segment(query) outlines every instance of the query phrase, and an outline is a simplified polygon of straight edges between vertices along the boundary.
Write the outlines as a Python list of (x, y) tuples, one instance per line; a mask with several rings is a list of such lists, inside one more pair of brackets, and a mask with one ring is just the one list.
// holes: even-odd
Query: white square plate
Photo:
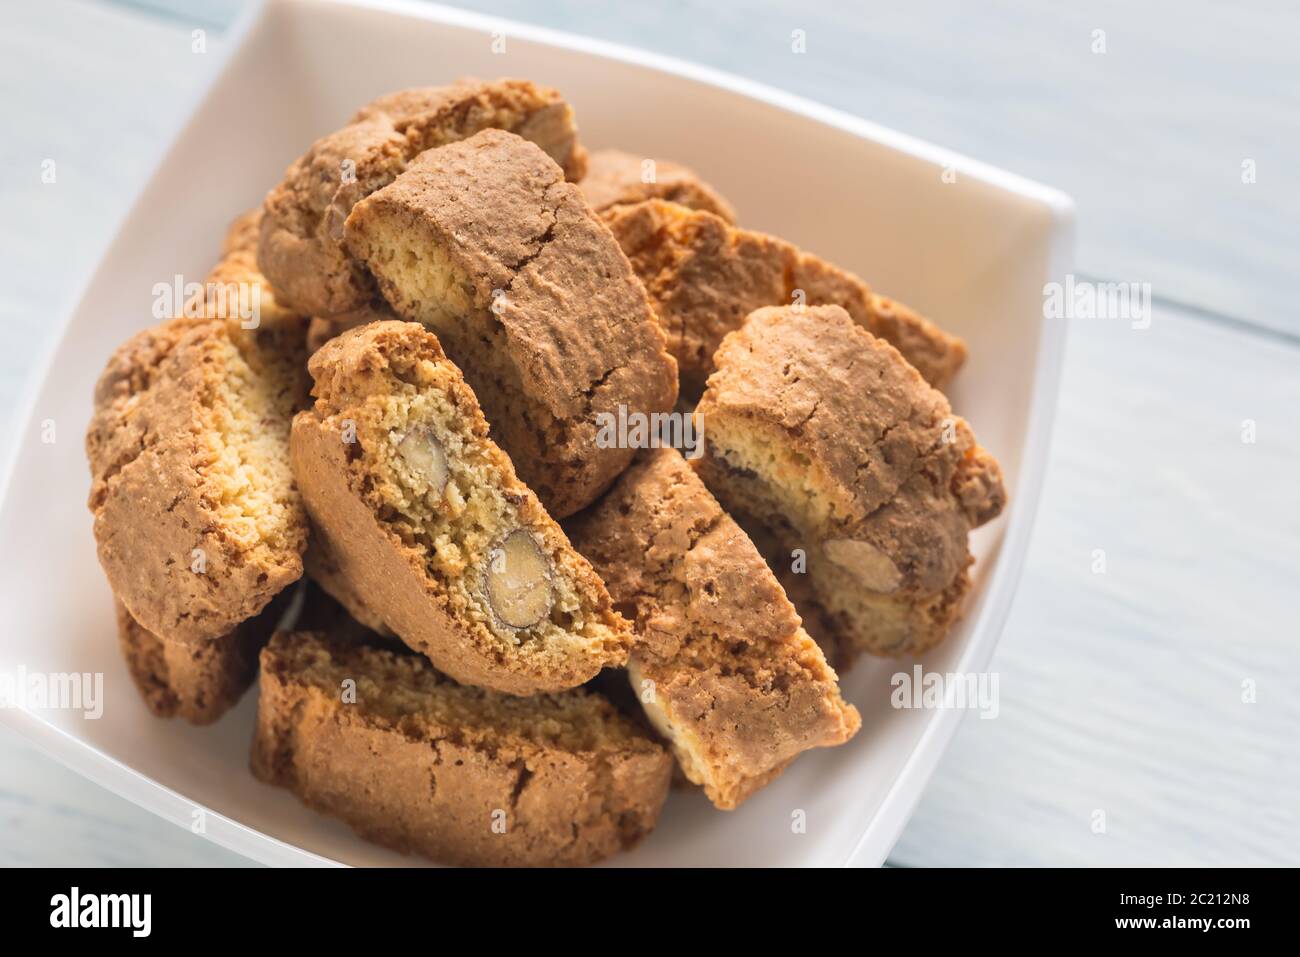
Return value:
[[(1002, 464), (1011, 495), (1009, 513), (975, 536), (976, 587), (956, 633), (923, 660), (928, 670), (969, 672), (986, 667), (1013, 598), (1038, 498), (1058, 384), (1064, 325), (1043, 319), (1043, 284), (1064, 275), (1072, 249), (1073, 204), (1059, 193), (852, 117), (733, 77), (611, 45), (437, 7), (391, 2), (352, 4), (274, 0), (247, 13), (232, 31), (228, 56), (139, 195), (29, 393), (0, 515), (0, 605), (6, 612), (0, 671), (104, 672), (105, 709), (98, 721), (74, 711), (0, 709), (0, 719), (84, 776), (185, 827), (202, 806), (210, 839), (268, 864), (391, 864), (406, 860), (360, 841), (346, 827), (306, 810), (289, 793), (258, 784), (247, 769), (256, 693), (211, 729), (153, 719), (140, 702), (118, 653), (110, 594), (97, 563), (86, 499), (89, 480), (80, 437), (90, 416), (92, 386), (114, 347), (151, 323), (153, 284), (205, 276), (228, 220), (256, 202), (312, 139), (336, 127), (370, 97), (401, 87), (438, 84), (462, 75), (526, 77), (558, 88), (574, 103), (585, 144), (675, 159), (693, 166), (736, 204), (745, 225), (779, 234), (852, 270), (966, 338), (972, 356), (950, 393), (954, 405)], [(673, 792), (657, 831), (639, 848), (612, 863), (637, 865), (877, 865), (892, 847), (961, 715), (954, 711), (895, 711), (889, 706), (890, 674), (913, 663), (863, 661), (845, 677), (845, 694), (863, 712), (863, 731), (847, 746), (803, 755), (785, 775), (734, 813), (717, 812), (698, 794)], [(506, 52), (493, 54), (491, 32), (505, 29)], [(795, 810), (806, 813), (806, 833), (791, 833)], [(58, 441), (42, 442), (42, 429), (52, 420)]]

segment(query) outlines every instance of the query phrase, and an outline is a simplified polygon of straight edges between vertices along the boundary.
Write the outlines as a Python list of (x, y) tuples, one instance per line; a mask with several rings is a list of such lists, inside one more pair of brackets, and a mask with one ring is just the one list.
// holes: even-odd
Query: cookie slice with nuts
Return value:
[(665, 749), (599, 695), (583, 689), (521, 698), (459, 685), (438, 673), (424, 658), (322, 633), (298, 632), (275, 635), (263, 653), (258, 716), (252, 755), (252, 773), (262, 781), (290, 789), (310, 807), (348, 823), (365, 838), (404, 853), (416, 853), (442, 863), (463, 866), (582, 866), (633, 846), (654, 828), (668, 791), (673, 761)]
[(929, 386), (893, 346), (863, 330), (839, 306), (761, 308), (723, 342), (715, 357), (716, 369), (696, 410), (704, 421), (707, 452), (693, 463), (711, 492), (748, 529), (772, 546), (772, 562), (805, 576), (819, 613), (852, 650), (895, 656), (922, 651), (941, 641), (960, 612), (961, 601), (970, 586), (968, 532), (999, 515), (1006, 497), (997, 461), (977, 444), (966, 422), (953, 414), (944, 395)]
[(577, 143), (572, 110), (558, 92), (521, 80), (502, 79), (492, 82), (462, 80), (448, 86), (403, 90), (380, 97), (363, 107), (347, 126), (316, 141), (286, 172), (283, 181), (266, 197), (258, 249), (259, 266), (289, 306), (309, 315), (330, 317), (363, 307), (374, 297), (374, 285), (366, 269), (343, 248), (343, 224), (355, 203), (393, 180), (422, 151), (463, 139), (487, 128), (509, 129), (536, 143), (576, 181), (585, 171), (585, 153)]
[(288, 462), (289, 421), (307, 398), (305, 320), (286, 321), (246, 331), (228, 320), (179, 318), (141, 332), (116, 351), (95, 388), (95, 410), (85, 441), (93, 479), (89, 501), (100, 562), (117, 597), (143, 629), (164, 640), (194, 643), (223, 639), (265, 608), (275, 595), (300, 577), (308, 523)]
[(579, 184), (588, 205), (598, 213), (617, 205), (636, 203), (650, 199), (661, 199), (694, 209), (710, 212), (730, 223), (736, 222), (736, 213), (731, 204), (690, 168), (672, 161), (638, 156), (618, 150), (608, 149), (591, 152), (587, 172)]
[(568, 524), (574, 542), (603, 577), (620, 610), (635, 620), (638, 641), (627, 667), (633, 689), (651, 720), (670, 742), (687, 779), (701, 786), (716, 807), (731, 810), (778, 775), (802, 751), (845, 743), (861, 725), (857, 710), (843, 701), (836, 676), (752, 542), (722, 508), (676, 450), (658, 448), (628, 470), (601, 501)]
[(337, 571), (389, 629), (457, 681), (519, 695), (570, 688), (590, 679), (603, 667), (624, 664), (632, 638), (629, 624), (614, 612), (604, 585), (514, 470), (509, 458), (488, 436), (488, 427), (473, 393), (432, 334), (415, 322), (389, 321), (359, 326), (328, 342), (308, 362), (317, 402), (293, 421), (292, 465), (318, 535), (332, 554)]
[(859, 277), (775, 237), (734, 227), (718, 215), (653, 198), (633, 205), (612, 207), (602, 215), (649, 293), (680, 369), (682, 399), (697, 400), (713, 367), (714, 352), (728, 333), (738, 328), (750, 312), (764, 306), (836, 304), (844, 308), (858, 325), (895, 346), (931, 385), (941, 389), (961, 367), (967, 351), (963, 342), (902, 304), (879, 295)]
[(672, 410), (676, 397), (677, 371), (643, 289), (616, 244), (554, 162), (534, 144), (509, 133), (491, 129), (456, 144), (423, 153), (396, 181), (357, 205), (346, 223), (347, 247), (377, 275), (384, 296), (399, 315), (432, 328), (477, 395), (498, 442), (511, 457), (521, 476), (557, 519), (572, 514), (595, 499), (629, 463), (636, 450), (600, 444), (599, 419), (624, 412), (648, 415)]

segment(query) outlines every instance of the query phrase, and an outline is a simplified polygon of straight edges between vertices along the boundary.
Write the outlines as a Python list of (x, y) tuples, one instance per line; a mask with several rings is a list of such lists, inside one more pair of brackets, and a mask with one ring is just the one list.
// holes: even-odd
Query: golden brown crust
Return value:
[[(592, 863), (632, 846), (653, 828), (666, 797), (671, 771), (669, 754), (598, 696), (581, 690), (521, 699), (459, 686), (439, 676), (424, 659), (310, 633), (278, 634), (262, 654), (263, 675), (251, 769), (260, 780), (291, 789), (310, 807), (344, 820), (366, 838), (404, 853), (418, 853), (443, 863), (467, 866), (578, 866)], [(354, 681), (355, 702), (342, 702), (343, 681)]]
[(493, 82), (463, 80), (445, 87), (410, 89), (383, 96), (362, 108), (347, 126), (316, 141), (286, 172), (284, 179), (266, 198), (258, 248), (259, 266), (288, 304), (309, 315), (331, 316), (361, 307), (373, 297), (373, 285), (367, 272), (342, 248), (343, 224), (355, 203), (393, 180), (419, 152), (465, 138), (487, 127), (504, 126), (536, 142), (576, 180), (585, 172), (585, 152), (577, 145), (572, 110), (557, 92), (525, 81), (504, 79)]
[(263, 609), (273, 596), (299, 577), (307, 533), (306, 517), (292, 482), (287, 463), (287, 417), (306, 394), (301, 323), (244, 331), (224, 321), (175, 319), (135, 335), (114, 354), (95, 388), (95, 411), (85, 440), (93, 481), (89, 500), (100, 559), (114, 592), (144, 629), (170, 641), (199, 642), (220, 638)]
[[(627, 622), (614, 613), (602, 582), (515, 473), (508, 457), (487, 438), (488, 427), (473, 395), (432, 334), (418, 324), (391, 320), (356, 328), (330, 341), (309, 360), (317, 404), (293, 420), (292, 463), (317, 536), (332, 553), (338, 573), (392, 631), (456, 680), (514, 694), (565, 689), (587, 681), (603, 667), (623, 664), (633, 637)], [(482, 588), (489, 552), (515, 527), (532, 533), (555, 574), (554, 588), (570, 597), (561, 618), (559, 602), (553, 615), (518, 636), (491, 617)], [(408, 487), (391, 469), (393, 437), (427, 427), (441, 429), (455, 481), (435, 495)], [(444, 410), (435, 418), (417, 419), (410, 410), (420, 406)]]
[(801, 751), (848, 741), (861, 723), (856, 710), (841, 699), (836, 677), (753, 544), (714, 499), (676, 450), (652, 451), (625, 473), (602, 501), (569, 524), (575, 542), (600, 572), (619, 607), (635, 619), (639, 642), (628, 665), (634, 688), (648, 713), (672, 741), (682, 768), (718, 807), (730, 810), (775, 776)]
[(645, 293), (620, 249), (551, 159), (531, 143), (505, 131), (489, 130), (456, 144), (422, 154), (397, 180), (356, 206), (346, 225), (347, 243), (354, 255), (369, 264), (388, 300), (403, 318), (425, 322), (433, 328), (480, 398), (497, 440), (511, 456), (523, 478), (557, 518), (571, 514), (592, 501), (629, 464), (635, 449), (598, 447), (598, 415), (618, 413), (619, 407), (647, 414), (671, 410), (676, 398), (676, 370)]
[(206, 725), (214, 722), (238, 702), (256, 675), (258, 653), (276, 627), (287, 605), (288, 589), (275, 598), (264, 611), (238, 626), (232, 633), (211, 641), (190, 644), (165, 640), (147, 631), (136, 622), (120, 601), (115, 601), (119, 645), (133, 680), (147, 707), (157, 718), (179, 717), (195, 725)]
[(590, 153), (587, 175), (578, 183), (589, 206), (598, 213), (612, 206), (635, 203), (650, 199), (660, 199), (715, 214), (731, 224), (738, 218), (732, 205), (688, 167), (668, 160), (644, 158), (618, 150), (606, 149)]
[(890, 344), (863, 331), (839, 306), (759, 309), (717, 350), (715, 371), (696, 410), (704, 422), (708, 453), (694, 463), (706, 484), (733, 514), (743, 515), (783, 549), (779, 561), (789, 563), (790, 549), (806, 550), (809, 582), (825, 609), (865, 649), (879, 654), (920, 651), (941, 639), (955, 619), (968, 584), (968, 531), (999, 513), (1006, 499), (997, 463), (975, 441), (968, 427)]
[(304, 558), (305, 574), (346, 611), (350, 617), (366, 628), (382, 636), (392, 636), (391, 631), (377, 612), (341, 569), (327, 538), (315, 533), (311, 536)]
[(778, 238), (731, 226), (719, 216), (660, 200), (610, 208), (602, 215), (646, 288), (668, 337), (669, 348), (679, 364), (682, 397), (691, 400), (699, 396), (713, 367), (713, 354), (726, 334), (739, 327), (749, 313), (761, 307), (795, 304), (797, 291), (802, 290), (805, 305), (832, 303), (842, 306), (859, 326), (895, 345), (934, 387), (943, 387), (959, 369), (966, 355), (965, 344), (903, 305), (876, 295), (864, 281)]

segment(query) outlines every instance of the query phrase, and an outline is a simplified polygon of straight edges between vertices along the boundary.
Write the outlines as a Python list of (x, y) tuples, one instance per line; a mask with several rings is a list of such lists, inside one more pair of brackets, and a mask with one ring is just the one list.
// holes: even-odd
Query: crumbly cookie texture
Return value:
[(629, 469), (601, 501), (569, 524), (573, 540), (601, 574), (621, 611), (635, 618), (638, 641), (627, 667), (632, 685), (653, 723), (671, 742), (681, 768), (717, 807), (730, 810), (779, 774), (794, 757), (810, 748), (842, 744), (859, 729), (860, 716), (840, 695), (837, 678), (754, 545), (722, 508), (676, 450), (659, 448)]
[[(673, 761), (665, 749), (596, 694), (581, 690), (519, 698), (459, 685), (438, 674), (422, 657), (388, 651), (318, 633), (278, 633), (262, 653), (259, 710), (251, 763), (253, 772), (261, 781), (288, 788), (314, 809), (345, 821), (365, 838), (393, 849), (460, 866), (577, 866), (593, 863), (634, 845), (654, 827), (667, 794)], [(356, 700), (342, 701), (342, 688), (353, 681)]]
[(666, 200), (689, 208), (710, 212), (730, 223), (736, 222), (736, 213), (730, 203), (686, 166), (667, 160), (641, 157), (615, 149), (591, 152), (586, 175), (579, 184), (588, 205), (598, 213), (616, 205), (635, 203), (650, 199)]
[(266, 198), (258, 248), (259, 267), (289, 305), (309, 315), (332, 316), (362, 307), (374, 297), (374, 284), (363, 266), (350, 257), (342, 245), (344, 223), (355, 203), (394, 180), (412, 159), (425, 150), (461, 140), (487, 128), (506, 128), (535, 143), (576, 180), (585, 173), (585, 152), (577, 143), (572, 110), (558, 92), (520, 80), (503, 79), (492, 82), (462, 80), (448, 86), (405, 90), (383, 96), (362, 108), (347, 126), (316, 141), (302, 157), (289, 167), (282, 182)]
[(292, 465), (318, 536), (332, 553), (338, 573), (392, 631), (457, 681), (515, 694), (560, 690), (585, 682), (605, 666), (623, 665), (633, 640), (630, 625), (614, 611), (603, 583), (515, 472), (510, 460), (488, 437), (488, 427), (473, 394), (431, 333), (416, 323), (393, 321), (367, 324), (331, 340), (309, 360), (317, 403), (293, 421)]
[(89, 501), (99, 558), (115, 594), (143, 629), (168, 641), (201, 642), (221, 638), (261, 611), (276, 594), (300, 577), (308, 523), (288, 462), (289, 421), (307, 397), (303, 321), (288, 322), (246, 330), (222, 319), (181, 319), (166, 322), (134, 336), (114, 353), (95, 388), (95, 410), (85, 440), (93, 480)]
[(725, 508), (763, 539), (776, 543), (775, 562), (789, 566), (792, 549), (803, 549), (807, 557), (807, 582), (825, 616), (852, 649), (890, 656), (920, 652), (940, 642), (957, 616), (969, 582), (968, 532), (999, 514), (1006, 499), (999, 465), (975, 440), (966, 422), (953, 414), (945, 397), (927, 384), (892, 345), (862, 330), (839, 306), (761, 308), (723, 342), (716, 355), (716, 369), (696, 410), (705, 423), (706, 453), (692, 464)]
[(196, 725), (212, 724), (238, 702), (256, 676), (258, 654), (282, 617), (291, 590), (285, 590), (259, 614), (236, 627), (232, 633), (211, 641), (188, 643), (167, 640), (149, 632), (136, 622), (120, 601), (115, 602), (119, 644), (130, 674), (145, 704), (154, 715), (161, 718), (178, 717)]
[(493, 438), (509, 453), (523, 478), (557, 519), (590, 504), (630, 462), (636, 450), (598, 444), (602, 414), (669, 412), (676, 401), (677, 371), (645, 292), (615, 242), (550, 157), (532, 143), (510, 133), (490, 129), (461, 142), (420, 155), (395, 182), (357, 204), (346, 224), (347, 247), (374, 272), (386, 299), (401, 316), (432, 328), (474, 389), (493, 428)]
[(713, 367), (713, 355), (723, 339), (756, 308), (794, 304), (797, 290), (802, 290), (806, 305), (833, 304), (842, 306), (859, 326), (893, 344), (930, 384), (941, 389), (961, 367), (966, 355), (965, 344), (902, 304), (878, 295), (860, 278), (772, 236), (733, 227), (715, 214), (656, 199), (609, 209), (602, 215), (649, 293), (680, 369), (682, 397), (691, 402), (699, 396)]

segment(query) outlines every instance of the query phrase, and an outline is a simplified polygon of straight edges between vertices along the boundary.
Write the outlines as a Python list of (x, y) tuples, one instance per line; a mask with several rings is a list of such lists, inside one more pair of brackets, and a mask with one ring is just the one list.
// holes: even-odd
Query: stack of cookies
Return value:
[[(586, 153), (562, 95), (525, 81), (462, 82), (382, 96), (305, 151), (259, 208), (234, 222), (204, 290), (179, 316), (134, 336), (114, 354), (98, 384), (87, 442), (95, 541), (117, 603), (120, 647), (145, 703), (156, 715), (211, 723), (260, 682), (252, 772), (388, 847), (462, 865), (587, 865), (635, 844), (654, 827), (674, 778), (725, 811), (736, 808), (806, 750), (846, 743), (861, 724), (836, 675), (859, 654), (902, 655), (929, 649), (951, 629), (970, 585), (968, 531), (996, 516), (1006, 501), (998, 468), (940, 392), (964, 361), (964, 343), (848, 272), (778, 238), (740, 228), (733, 205), (682, 165), (613, 151)], [(608, 422), (637, 419), (654, 425), (609, 441)]]

